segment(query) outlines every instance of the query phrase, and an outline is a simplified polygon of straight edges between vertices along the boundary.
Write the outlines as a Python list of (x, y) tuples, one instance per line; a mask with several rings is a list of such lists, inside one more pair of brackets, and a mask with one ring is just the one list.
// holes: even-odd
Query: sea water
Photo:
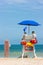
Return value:
[[(15, 45), (17, 44), (14, 44), (10, 46), (9, 51), (9, 57), (13, 58), (11, 57), (16, 58), (17, 58), (21, 56), (22, 54), (22, 45), (21, 44)], [(41, 44), (39, 45), (35, 45), (36, 56), (37, 55), (39, 57), (43, 57), (43, 45)], [(4, 57), (4, 45), (0, 45), (0, 57)], [(32, 52), (27, 51), (29, 52), (25, 53), (26, 54), (30, 57), (33, 57), (34, 55), (34, 53)]]

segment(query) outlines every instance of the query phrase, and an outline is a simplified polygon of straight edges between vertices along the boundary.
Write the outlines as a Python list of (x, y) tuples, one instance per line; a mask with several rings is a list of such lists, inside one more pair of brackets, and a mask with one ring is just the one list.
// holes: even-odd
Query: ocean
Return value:
[[(14, 44), (10, 46), (12, 47), (9, 48), (9, 57), (13, 58), (11, 57), (16, 58), (17, 58), (21, 56), (22, 54), (22, 45), (18, 44), (19, 45)], [(37, 55), (39, 57), (43, 57), (43, 45), (41, 44), (39, 45), (35, 45), (36, 56)], [(0, 45), (0, 58), (3, 57), (4, 57), (4, 45)], [(24, 53), (26, 54), (30, 57), (33, 57), (34, 56), (33, 52), (26, 52), (28, 53)]]

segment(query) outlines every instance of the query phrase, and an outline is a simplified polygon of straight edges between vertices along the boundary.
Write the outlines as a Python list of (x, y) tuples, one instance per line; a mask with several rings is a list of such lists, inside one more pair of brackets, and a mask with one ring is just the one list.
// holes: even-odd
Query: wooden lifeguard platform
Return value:
[(4, 56), (7, 57), (9, 56), (9, 41), (7, 40), (5, 40), (4, 45)]

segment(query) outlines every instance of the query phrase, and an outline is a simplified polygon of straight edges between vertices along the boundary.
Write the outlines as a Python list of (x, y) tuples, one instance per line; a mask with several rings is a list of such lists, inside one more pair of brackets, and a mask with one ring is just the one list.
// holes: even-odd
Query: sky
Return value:
[(5, 40), (9, 40), (11, 44), (16, 44), (20, 43), (22, 36), (23, 32), (23, 28), (26, 26), (22, 26), (18, 25), (18, 23), (24, 20), (33, 20), (41, 24), (40, 26), (36, 27), (30, 27), (30, 33), (31, 35), (31, 31), (34, 30), (36, 31), (38, 42), (38, 44), (43, 44), (43, 0), (0, 0), (0, 44), (3, 44)]

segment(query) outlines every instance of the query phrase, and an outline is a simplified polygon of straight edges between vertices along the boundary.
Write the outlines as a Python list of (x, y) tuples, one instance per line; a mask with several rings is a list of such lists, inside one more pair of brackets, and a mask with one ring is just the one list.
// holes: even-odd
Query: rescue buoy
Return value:
[(26, 45), (27, 46), (32, 46), (33, 48), (33, 44), (31, 42), (27, 42)]
[(36, 44), (38, 42), (36, 41), (38, 40), (34, 39), (30, 41), (32, 44)]
[(21, 41), (22, 46), (23, 45), (26, 45), (26, 41)]

